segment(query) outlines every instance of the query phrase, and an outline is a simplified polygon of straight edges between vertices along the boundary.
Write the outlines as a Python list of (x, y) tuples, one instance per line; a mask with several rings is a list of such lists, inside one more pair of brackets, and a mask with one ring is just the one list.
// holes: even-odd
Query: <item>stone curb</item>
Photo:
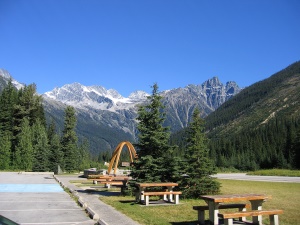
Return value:
[(97, 222), (100, 218), (99, 215), (95, 212), (94, 212), (92, 208), (88, 207), (87, 206), (86, 210), (90, 216), (93, 220), (97, 220)]
[(100, 219), (99, 215), (90, 207), (89, 207), (87, 202), (76, 192), (78, 191), (75, 191), (68, 187), (54, 175), (53, 176), (58, 183), (64, 188), (68, 188), (73, 196), (77, 197), (79, 205), (88, 213), (89, 217), (93, 219), (94, 220), (96, 220), (98, 225), (108, 225), (104, 220)]

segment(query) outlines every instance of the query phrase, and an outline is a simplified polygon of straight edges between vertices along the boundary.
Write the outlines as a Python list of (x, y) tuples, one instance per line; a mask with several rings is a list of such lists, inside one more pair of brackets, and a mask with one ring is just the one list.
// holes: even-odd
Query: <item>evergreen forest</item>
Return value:
[(36, 92), (36, 85), (32, 84), (18, 90), (14, 87), (10, 81), (0, 94), (0, 170), (31, 171), (52, 171), (56, 172), (60, 169), (68, 172), (81, 170), (85, 168), (90, 168), (92, 162), (90, 156), (88, 144), (86, 140), (79, 142), (75, 131), (76, 123), (76, 117), (74, 108), (68, 106), (65, 111), (65, 119), (63, 132), (58, 133), (54, 120), (47, 126), (42, 103), (42, 98)]

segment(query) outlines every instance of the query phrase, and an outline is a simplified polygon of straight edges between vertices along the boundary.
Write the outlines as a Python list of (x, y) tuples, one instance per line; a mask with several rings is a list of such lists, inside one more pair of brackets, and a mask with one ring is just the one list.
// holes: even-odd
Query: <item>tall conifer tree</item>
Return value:
[(19, 169), (27, 171), (31, 171), (33, 166), (33, 156), (32, 135), (31, 126), (30, 128), (28, 119), (24, 118), (22, 123), (21, 126), (21, 131), (18, 135), (17, 138), (17, 143), (15, 151), (13, 164), (15, 169)]
[(58, 169), (59, 167), (63, 167), (64, 163), (64, 155), (61, 149), (60, 138), (58, 134), (56, 132), (56, 127), (54, 121), (55, 120), (52, 120), (47, 130), (48, 141), (50, 152), (49, 161), (49, 165), (50, 171), (52, 171), (57, 174), (59, 172)]
[(212, 174), (216, 173), (212, 162), (209, 157), (209, 150), (207, 146), (207, 139), (204, 132), (204, 120), (200, 116), (200, 112), (198, 108), (193, 111), (192, 120), (189, 125), (187, 131), (187, 143), (185, 155), (185, 162), (183, 170), (184, 170), (187, 176), (183, 177), (180, 183), (184, 196), (188, 198), (199, 198), (201, 194), (219, 193), (219, 184), (216, 180), (211, 177)]
[(78, 169), (78, 160), (79, 154), (77, 142), (78, 140), (75, 129), (76, 127), (76, 119), (75, 110), (72, 106), (68, 106), (65, 110), (65, 114), (64, 129), (62, 135), (61, 147), (64, 155), (64, 169), (69, 172), (74, 171)]
[[(169, 144), (169, 136), (170, 138), (169, 128), (162, 126), (166, 116), (163, 110), (164, 107), (161, 101), (161, 97), (158, 92), (158, 84), (153, 85), (152, 95), (148, 97), (148, 104), (139, 107), (137, 120), (139, 121), (138, 126), (139, 133), (138, 136), (138, 143), (136, 144), (137, 150), (138, 158), (134, 164), (133, 170), (131, 174), (138, 182), (161, 182), (172, 181), (175, 179), (177, 172), (175, 168), (176, 163), (171, 164), (169, 160), (171, 157), (173, 148)], [(177, 159), (171, 159), (175, 161)], [(168, 166), (165, 165), (167, 162)]]
[(35, 124), (34, 123), (32, 127), (33, 135), (33, 142), (34, 156), (33, 167), (33, 171), (40, 171), (44, 172), (45, 171), (49, 171), (49, 147), (47, 135), (45, 128), (42, 123), (38, 119)]
[(0, 170), (6, 170), (10, 169), (11, 159), (11, 145), (10, 136), (8, 132), (5, 135), (4, 133), (0, 131)]
[(5, 133), (9, 132), (11, 137), (12, 136), (13, 122), (13, 118), (14, 106), (16, 103), (18, 94), (16, 88), (12, 85), (12, 81), (10, 80), (8, 84), (3, 90), (1, 93), (0, 98), (0, 130)]

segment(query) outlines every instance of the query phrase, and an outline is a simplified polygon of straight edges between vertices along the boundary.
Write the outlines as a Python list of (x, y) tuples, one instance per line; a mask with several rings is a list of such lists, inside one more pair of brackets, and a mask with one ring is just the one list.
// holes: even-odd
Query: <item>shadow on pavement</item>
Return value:
[(119, 196), (122, 194), (119, 192), (110, 192), (105, 190), (101, 191), (99, 191), (92, 189), (87, 189), (83, 190), (77, 190), (77, 192), (82, 193), (94, 195), (110, 196)]

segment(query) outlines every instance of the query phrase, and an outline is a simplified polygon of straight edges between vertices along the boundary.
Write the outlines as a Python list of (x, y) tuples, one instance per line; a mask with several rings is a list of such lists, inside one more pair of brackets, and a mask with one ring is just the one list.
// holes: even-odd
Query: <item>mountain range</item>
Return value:
[[(112, 89), (108, 90), (101, 86), (96, 85), (92, 86), (85, 86), (79, 83), (71, 83), (43, 94), (43, 102), (47, 121), (54, 120), (60, 130), (62, 130), (64, 119), (64, 111), (67, 105), (73, 106), (76, 110), (77, 118), (77, 134), (80, 139), (85, 139), (89, 140), (91, 152), (95, 155), (102, 151), (114, 149), (119, 142), (126, 140), (135, 142), (137, 133), (136, 126), (137, 122), (136, 120), (138, 105), (146, 103), (149, 94), (143, 91), (132, 92), (128, 98), (121, 96), (116, 90)], [(228, 82), (224, 85), (219, 81), (218, 77), (214, 77), (198, 85), (192, 84), (182, 88), (176, 88), (160, 92), (167, 117), (164, 125), (170, 127), (171, 133), (186, 127), (190, 120), (193, 111), (197, 106), (201, 111), (201, 116), (205, 117), (214, 111), (230, 98), (239, 93), (242, 89), (233, 81)], [(22, 84), (14, 80), (6, 70), (0, 69), (0, 91), (10, 78), (12, 79), (14, 85), (18, 88), (22, 87)]]

